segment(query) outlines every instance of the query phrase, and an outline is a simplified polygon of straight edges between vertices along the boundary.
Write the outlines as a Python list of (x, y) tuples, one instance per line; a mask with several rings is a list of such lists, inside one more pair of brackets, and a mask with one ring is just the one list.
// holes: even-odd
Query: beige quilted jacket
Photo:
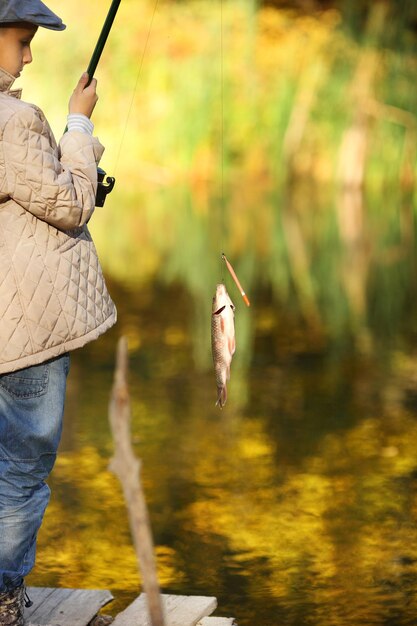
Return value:
[(105, 284), (95, 248), (86, 224), (94, 209), (98, 162), (104, 150), (98, 140), (84, 133), (74, 131), (65, 133), (58, 147), (51, 130), (42, 112), (36, 107), (20, 101), (20, 92), (10, 90), (15, 78), (0, 68), (0, 374), (39, 363), (65, 352), (78, 348), (102, 334), (116, 321), (116, 311)]

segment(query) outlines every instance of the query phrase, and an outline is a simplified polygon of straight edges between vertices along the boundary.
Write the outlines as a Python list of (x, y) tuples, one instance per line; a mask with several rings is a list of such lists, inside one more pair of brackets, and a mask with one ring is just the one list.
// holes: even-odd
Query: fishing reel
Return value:
[(103, 207), (107, 196), (113, 189), (115, 184), (115, 178), (113, 177), (107, 176), (104, 183), (104, 180), (106, 173), (102, 168), (98, 167), (97, 170), (97, 176), (98, 184), (96, 198), (96, 207)]

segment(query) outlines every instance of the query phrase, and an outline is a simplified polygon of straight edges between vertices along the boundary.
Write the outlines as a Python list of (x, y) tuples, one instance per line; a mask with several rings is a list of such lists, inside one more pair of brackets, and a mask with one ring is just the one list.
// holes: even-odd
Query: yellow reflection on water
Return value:
[[(288, 464), (288, 458), (280, 462), (279, 450), (270, 437), (265, 419), (226, 415), (210, 424), (205, 416), (187, 413), (185, 423), (172, 423), (168, 416), (147, 422), (147, 441), (140, 437), (139, 449), (144, 453), (144, 478), (154, 522), (159, 578), (164, 589), (186, 590), (200, 569), (201, 585), (214, 593), (224, 567), (245, 582), (245, 592), (259, 612), (261, 598), (279, 606), (291, 621), (299, 608), (311, 609), (310, 623), (334, 625), (379, 623), (385, 609), (399, 616), (399, 623), (413, 612), (415, 603), (410, 596), (417, 582), (417, 490), (415, 486), (417, 427), (413, 418), (398, 409), (394, 425), (371, 417), (345, 430), (324, 435), (315, 451)], [(134, 596), (141, 588), (129, 532), (126, 512), (118, 483), (107, 469), (108, 457), (90, 445), (60, 454), (52, 483), (54, 495), (40, 536), (38, 565), (29, 583), (67, 586), (120, 588)], [(244, 608), (240, 623), (248, 623), (249, 607)], [(155, 416), (168, 410), (156, 402)], [(135, 431), (146, 417), (143, 407)], [(291, 446), (291, 437), (284, 434), (286, 446)], [(401, 608), (404, 596), (409, 597), (407, 607)], [(164, 422), (165, 432), (157, 434)], [(167, 543), (160, 539), (170, 537)]]

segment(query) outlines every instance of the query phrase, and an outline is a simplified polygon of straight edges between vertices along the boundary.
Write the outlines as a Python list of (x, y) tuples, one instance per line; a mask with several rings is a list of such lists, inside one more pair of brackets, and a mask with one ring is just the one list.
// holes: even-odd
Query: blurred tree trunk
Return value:
[(376, 45), (382, 33), (388, 13), (389, 8), (387, 2), (376, 2), (370, 12), (367, 30), (367, 44), (361, 54), (350, 88), (350, 97), (354, 114), (352, 122), (343, 135), (338, 164), (338, 178), (343, 188), (359, 189), (363, 187), (367, 152), (369, 140), (369, 135), (372, 119), (369, 113), (369, 103), (375, 100), (375, 85), (380, 59), (380, 54)]
[(389, 10), (388, 2), (376, 2), (370, 11), (365, 36), (366, 44), (363, 49), (350, 86), (350, 101), (353, 114), (351, 124), (344, 132), (339, 153), (338, 168), (338, 178), (341, 187), (338, 204), (338, 223), (340, 236), (345, 251), (342, 274), (342, 278), (356, 332), (364, 345), (369, 344), (369, 335), (366, 330), (366, 302), (367, 280), (369, 268), (369, 252), (366, 236), (362, 189), (364, 182), (369, 139), (373, 117), (370, 113), (370, 102), (375, 101), (375, 95), (378, 70), (381, 61), (378, 43), (382, 34)]

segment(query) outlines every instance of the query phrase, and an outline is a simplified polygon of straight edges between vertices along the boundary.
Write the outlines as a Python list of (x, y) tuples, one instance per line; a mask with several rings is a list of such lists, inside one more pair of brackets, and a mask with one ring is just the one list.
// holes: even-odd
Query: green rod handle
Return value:
[[(112, 2), (105, 21), (88, 66), (87, 71), (89, 78), (86, 87), (90, 84), (95, 72), (112, 26), (121, 1), (122, 0), (112, 0)], [(66, 126), (64, 133), (68, 131), (68, 127)]]
[(87, 70), (89, 76), (89, 80), (87, 86), (89, 85), (93, 77), (101, 56), (114, 20), (120, 4), (121, 0), (113, 0), (108, 13), (98, 40), (93, 53), (89, 64)]

